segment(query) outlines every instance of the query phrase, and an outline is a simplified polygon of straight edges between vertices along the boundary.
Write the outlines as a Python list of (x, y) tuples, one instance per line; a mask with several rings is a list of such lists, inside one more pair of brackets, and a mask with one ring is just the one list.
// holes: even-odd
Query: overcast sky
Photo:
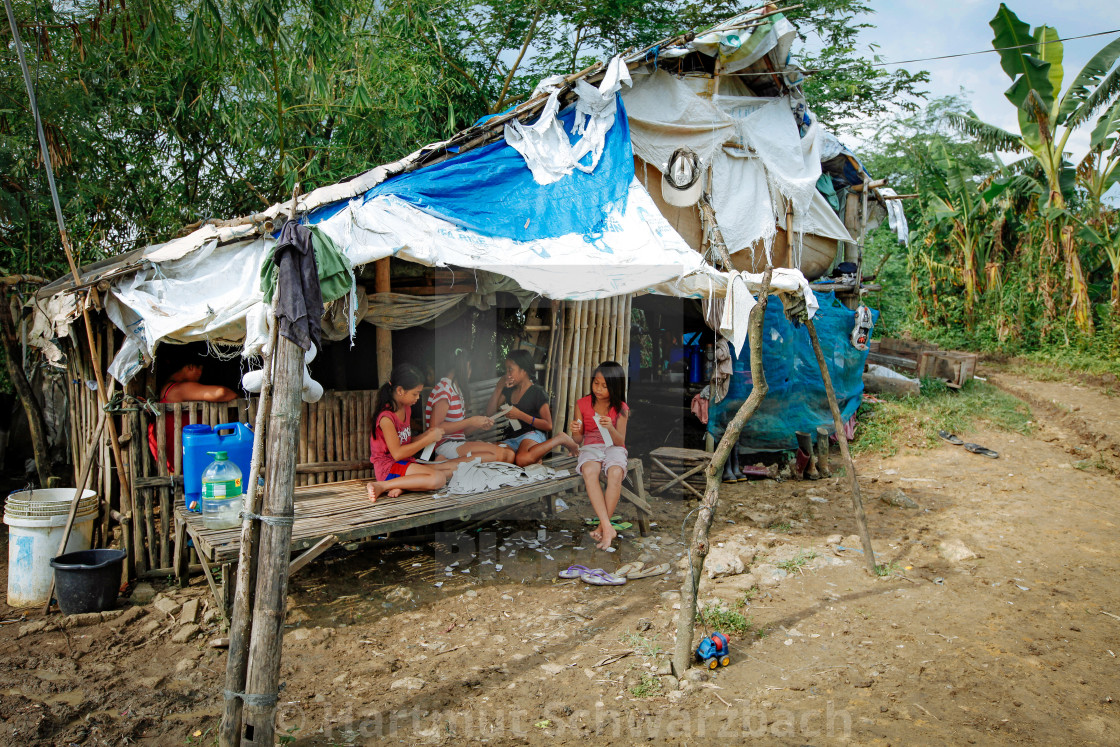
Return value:
[[(931, 57), (940, 55), (991, 49), (994, 35), (989, 24), (1001, 3), (991, 0), (870, 0), (876, 14), (867, 19), (878, 27), (863, 34), (863, 44), (878, 43), (880, 56), (886, 61)], [(981, 119), (1014, 132), (1018, 131), (1015, 109), (1002, 95), (1011, 82), (1000, 66), (998, 54), (994, 53), (904, 65), (912, 72), (924, 69), (930, 72), (930, 98), (958, 93), (962, 85), (967, 91), (973, 107)], [(1059, 3), (1036, 0), (1015, 0), (1007, 6), (1033, 28), (1043, 24), (1055, 27), (1061, 38), (1120, 29), (1120, 3), (1116, 0), (1065, 0)], [(1072, 80), (1091, 57), (1120, 34), (1064, 42), (1065, 85)], [(1095, 119), (1075, 133), (1068, 144), (1076, 163), (1087, 153), (1090, 132)]]

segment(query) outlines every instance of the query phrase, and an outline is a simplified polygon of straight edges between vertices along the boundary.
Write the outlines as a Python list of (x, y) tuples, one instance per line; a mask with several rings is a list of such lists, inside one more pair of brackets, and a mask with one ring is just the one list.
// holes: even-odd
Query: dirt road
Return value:
[[(338, 552), (293, 579), (282, 675), (280, 731), (295, 744), (427, 743), (560, 744), (606, 739), (611, 743), (728, 744), (752, 735), (774, 744), (1054, 743), (1113, 744), (1120, 729), (1120, 597), (1115, 580), (1120, 569), (1120, 484), (1101, 454), (1118, 431), (1098, 431), (1115, 420), (1117, 400), (1092, 386), (1076, 389), (1004, 375), (995, 380), (1031, 399), (1040, 426), (1031, 437), (999, 432), (960, 434), (1000, 452), (996, 461), (951, 446), (863, 460), (858, 464), (878, 560), (890, 574), (871, 578), (850, 535), (855, 531), (844, 480), (726, 485), (714, 537), (724, 561), (744, 560), (745, 572), (702, 582), (700, 599), (724, 607), (724, 622), (748, 618), (753, 628), (733, 636), (732, 665), (711, 673), (695, 668), (687, 685), (674, 691), (664, 669), (674, 630), (677, 575), (637, 580), (615, 589), (557, 580), (554, 571), (574, 561), (610, 569), (629, 560), (680, 562), (680, 523), (691, 503), (664, 500), (650, 537), (629, 536), (611, 557), (581, 542), (582, 505), (543, 524), (530, 520), (493, 525), (460, 540)], [(212, 744), (220, 707), (224, 653), (205, 644), (219, 633), (214, 619), (183, 643), (180, 603), (209, 596), (197, 585), (109, 621), (72, 629), (28, 631), (26, 622), (0, 627), (0, 739), (9, 744)], [(908, 510), (879, 500), (900, 489), (920, 507)], [(1034, 399), (1056, 399), (1060, 419)], [(0, 607), (4, 621), (19, 614)]]

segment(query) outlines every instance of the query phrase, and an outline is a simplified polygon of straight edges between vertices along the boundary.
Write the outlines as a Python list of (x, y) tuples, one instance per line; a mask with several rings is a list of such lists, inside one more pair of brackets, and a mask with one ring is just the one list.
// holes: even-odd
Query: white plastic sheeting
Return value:
[[(581, 300), (642, 292), (655, 286), (672, 295), (676, 283), (688, 275), (713, 275), (709, 287), (723, 287), (718, 274), (674, 232), (637, 180), (632, 181), (624, 210), (612, 210), (601, 233), (589, 236), (577, 234), (526, 242), (477, 234), (419, 210), (392, 196), (379, 196), (367, 202), (360, 196), (337, 214), (318, 224), (355, 267), (391, 256), (430, 266), (454, 265), (493, 272), (512, 278), (521, 288), (555, 299)], [(219, 246), (213, 241), (179, 259), (158, 263), (112, 283), (106, 307), (112, 321), (126, 333), (126, 341), (109, 370), (113, 376), (124, 383), (148, 363), (159, 340), (242, 343), (245, 355), (258, 355), (267, 337), (266, 312), (259, 286), (260, 269), (275, 242), (270, 238)]]
[(814, 122), (803, 139), (793, 115), (793, 102), (788, 98), (766, 98), (721, 94), (709, 98), (695, 89), (707, 79), (681, 79), (660, 70), (650, 75), (636, 75), (633, 88), (622, 93), (630, 124), (632, 146), (637, 157), (663, 170), (672, 152), (683, 145), (692, 148), (712, 170), (711, 198), (717, 221), (730, 254), (758, 245), (770, 248), (779, 225), (785, 225), (786, 200), (793, 201), (795, 231), (851, 242), (852, 237), (815, 187), (821, 174), (820, 127)]
[[(577, 100), (573, 134), (583, 135), (575, 144), (571, 143), (558, 118), (560, 87), (550, 78), (540, 84), (534, 93), (551, 89), (551, 94), (541, 114), (534, 124), (525, 124), (515, 119), (504, 127), (505, 142), (521, 154), (538, 184), (545, 185), (553, 183), (570, 174), (575, 168), (587, 173), (594, 170), (602, 154), (606, 133), (614, 125), (617, 109), (616, 95), (624, 83), (631, 84), (629, 72), (620, 55), (611, 61), (600, 85), (596, 87), (582, 79), (576, 82)], [(591, 158), (587, 164), (582, 160), (590, 154)]]
[[(909, 234), (908, 224), (901, 200), (897, 199), (887, 199), (885, 202), (890, 229), (896, 233), (899, 243), (908, 244)], [(894, 189), (887, 187), (878, 188), (878, 193), (882, 198), (898, 196)]]
[(455, 265), (495, 272), (513, 278), (522, 288), (556, 299), (580, 300), (632, 293), (701, 270), (705, 264), (664, 219), (637, 179), (631, 182), (624, 210), (611, 209), (601, 233), (591, 235), (571, 234), (555, 238), (521, 242), (501, 237), (483, 236), (416, 209), (391, 195), (379, 196), (363, 204), (360, 199), (319, 225), (355, 266), (393, 255), (429, 266)]

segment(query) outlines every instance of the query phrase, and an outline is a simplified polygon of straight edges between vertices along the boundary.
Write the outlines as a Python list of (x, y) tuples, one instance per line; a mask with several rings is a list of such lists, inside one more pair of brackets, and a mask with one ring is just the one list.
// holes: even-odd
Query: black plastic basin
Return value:
[(64, 554), (52, 559), (50, 563), (55, 573), (55, 595), (62, 612), (67, 615), (111, 610), (116, 606), (126, 551), (110, 549), (95, 549)]

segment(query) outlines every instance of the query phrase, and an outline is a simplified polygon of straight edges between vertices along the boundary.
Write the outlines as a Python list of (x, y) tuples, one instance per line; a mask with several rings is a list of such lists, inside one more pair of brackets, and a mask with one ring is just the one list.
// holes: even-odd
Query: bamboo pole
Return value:
[(874, 575), (876, 571), (875, 558), (862, 501), (857, 475), (850, 451), (840, 411), (825, 358), (812, 320), (805, 321), (822, 376), (828, 401), (833, 417), (838, 443), (847, 468), (850, 482), (853, 509), (864, 552), (865, 563), (868, 571)]
[[(378, 381), (382, 384), (388, 382), (393, 363), (392, 334), (388, 328), (376, 326), (376, 353)], [(387, 257), (374, 262), (375, 276), (375, 293), (391, 293), (390, 259)]]
[[(62, 555), (65, 551), (66, 545), (69, 539), (80, 501), (88, 483), (94, 459), (94, 452), (100, 443), (107, 415), (103, 410), (98, 422), (98, 424), (88, 443), (84, 452), (81, 456), (83, 465), (76, 490), (71, 503), (58, 551), (55, 555)], [(44, 612), (49, 613), (55, 586), (54, 576), (52, 575)]]
[(293, 342), (280, 336), (275, 347), (273, 405), (268, 427), (267, 442), (266, 491), (262, 513), (271, 522), (264, 522), (260, 529), (257, 575), (244, 694), (238, 696), (243, 700), (242, 723), (239, 736), (242, 747), (261, 746), (272, 747), (275, 741), (274, 717), (277, 699), (291, 543), (295, 470), (295, 452), (299, 429), (304, 351)]
[[(219, 737), (221, 747), (233, 747), (239, 743), (243, 702), (239, 699), (228, 694), (243, 692), (248, 661), (248, 646), (251, 621), (252, 591), (255, 584), (257, 549), (260, 533), (260, 523), (245, 516), (242, 521), (239, 556), (230, 629), (230, 643), (226, 669), (225, 702)], [(256, 412), (254, 442), (245, 507), (250, 513), (259, 514), (262, 496), (257, 486), (264, 455), (264, 445), (271, 408), (273, 368), (273, 354), (263, 360), (262, 384)], [(269, 351), (276, 351), (279, 324), (273, 324), (270, 335)]]
[(763, 275), (758, 302), (750, 314), (748, 335), (751, 354), (752, 391), (729, 423), (705, 470), (706, 486), (704, 497), (698, 508), (692, 543), (688, 554), (689, 565), (681, 585), (681, 604), (678, 616), (676, 638), (672, 661), (674, 672), (679, 679), (683, 677), (693, 656), (693, 637), (696, 613), (696, 594), (705, 558), (710, 549), (708, 534), (719, 500), (719, 490), (723, 470), (731, 450), (737, 442), (743, 426), (755, 413), (769, 390), (762, 363), (762, 343), (763, 321), (767, 304), (773, 270), (768, 266)]

